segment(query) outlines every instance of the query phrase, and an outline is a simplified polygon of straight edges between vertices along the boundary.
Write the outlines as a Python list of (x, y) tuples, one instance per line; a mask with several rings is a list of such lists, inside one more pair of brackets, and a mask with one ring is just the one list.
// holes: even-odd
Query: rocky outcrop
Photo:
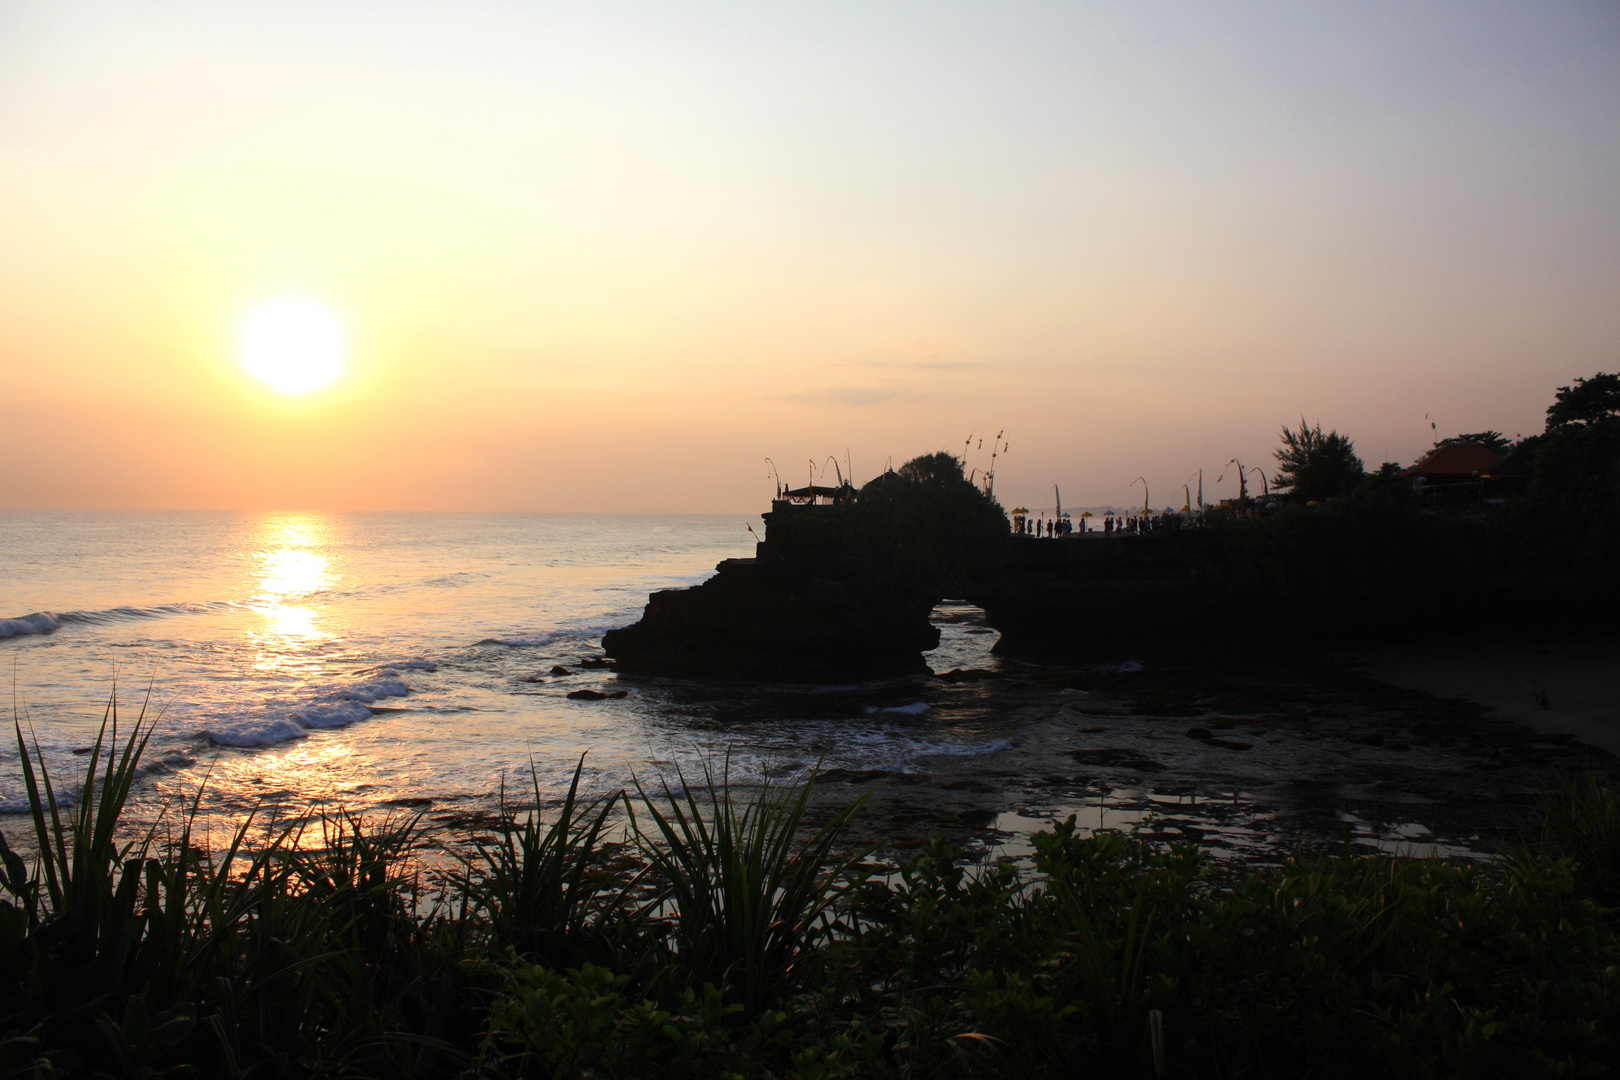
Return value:
[(927, 672), (921, 653), (938, 645), (939, 635), (928, 619), (937, 597), (918, 594), (878, 578), (859, 564), (829, 565), (806, 558), (767, 557), (720, 562), (716, 576), (698, 587), (652, 593), (641, 621), (603, 636), (603, 647), (621, 673), (799, 682), (843, 682)]
[[(800, 505), (778, 501), (766, 516), (767, 537), (753, 558), (722, 561), (714, 578), (696, 588), (655, 592), (638, 624), (606, 634), (602, 645), (622, 673), (803, 682), (845, 682), (928, 672), (923, 653), (938, 646), (939, 634), (929, 618), (942, 596), (962, 597), (986, 610), (986, 623), (1001, 633), (997, 653), (1037, 659), (1167, 641), (1183, 634), (1207, 636), (1211, 626), (1234, 627), (1232, 604), (1217, 584), (1220, 574), (1207, 536), (1191, 533), (1049, 540), (1011, 535), (975, 548), (975, 561), (951, 575), (909, 573), (906, 562), (873, 545), (851, 542), (850, 506)], [(945, 681), (970, 680), (988, 673), (945, 672)]]
[[(607, 634), (602, 645), (621, 672), (677, 676), (836, 683), (929, 672), (922, 654), (938, 645), (939, 633), (929, 620), (934, 605), (945, 595), (965, 598), (985, 609), (987, 623), (1002, 633), (997, 652), (1034, 658), (1141, 639), (1160, 640), (1186, 625), (1207, 633), (1207, 615), (1219, 610), (1219, 593), (1209, 587), (1217, 573), (1202, 537), (1183, 535), (1045, 540), (1010, 535), (973, 548), (975, 559), (950, 575), (918, 573), (895, 550), (859, 541), (849, 505), (801, 505), (779, 500), (765, 517), (768, 535), (753, 557), (719, 563), (716, 576), (699, 587), (654, 593), (639, 623)], [(947, 682), (982, 677), (981, 672), (947, 672)]]
[(849, 682), (929, 672), (921, 653), (937, 646), (940, 636), (929, 617), (940, 596), (915, 579), (881, 566), (870, 546), (859, 543), (853, 505), (848, 501), (808, 505), (779, 499), (765, 516), (766, 539), (757, 545), (755, 558), (726, 560), (717, 566), (717, 575), (698, 587), (652, 593), (640, 622), (604, 635), (602, 646), (620, 672), (686, 677), (725, 678), (788, 682)]

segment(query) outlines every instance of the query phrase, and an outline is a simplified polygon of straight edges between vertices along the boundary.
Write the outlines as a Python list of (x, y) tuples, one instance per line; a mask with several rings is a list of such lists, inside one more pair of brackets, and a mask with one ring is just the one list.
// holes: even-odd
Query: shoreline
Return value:
[[(1029, 663), (985, 655), (986, 669), (894, 686), (890, 695), (930, 706), (914, 718), (890, 712), (887, 720), (989, 751), (921, 757), (897, 770), (827, 769), (812, 798), (820, 818), (872, 788), (868, 805), (853, 823), (849, 839), (898, 860), (942, 835), (971, 858), (1028, 859), (1031, 834), (1073, 814), (1082, 829), (1140, 826), (1154, 840), (1195, 842), (1230, 874), (1344, 846), (1406, 855), (1482, 859), (1517, 830), (1560, 779), (1593, 769), (1620, 777), (1619, 640), (1583, 637), (1550, 642), (1393, 647), (1342, 655), (1298, 655), (1234, 663), (1230, 657), (1108, 665)], [(456, 846), (486, 835), (493, 809), (433, 797), (393, 800), (399, 812), (430, 806), (420, 837), (426, 849)], [(1543, 678), (1551, 707), (1539, 710), (1519, 683)], [(803, 780), (801, 765), (779, 775), (784, 784)], [(635, 689), (637, 676), (609, 676), (611, 683)], [(739, 716), (731, 730), (740, 738), (749, 720)], [(971, 635), (977, 618), (961, 619)]]
[[(1488, 707), (1495, 715), (1548, 735), (1568, 733), (1584, 744), (1620, 758), (1620, 636), (1595, 636), (1556, 640), (1500, 643), (1453, 643), (1423, 647), (1421, 656), (1409, 655), (1417, 650), (1385, 647), (1354, 652), (1347, 661), (1365, 668), (1368, 676), (1391, 685), (1466, 700)], [(1539, 706), (1533, 695), (1544, 692), (1547, 706)]]
[(941, 834), (969, 853), (1023, 859), (1029, 854), (1028, 835), (1074, 813), (1081, 828), (1141, 826), (1154, 839), (1194, 841), (1235, 874), (1295, 855), (1351, 847), (1410, 856), (1489, 859), (1494, 846), (1512, 838), (1561, 779), (1594, 770), (1620, 776), (1620, 760), (1601, 738), (1611, 651), (1605, 638), (1504, 647), (1479, 659), (1479, 673), (1515, 671), (1505, 662), (1514, 649), (1561, 675), (1550, 687), (1569, 704), (1543, 711), (1504, 700), (1466, 666), (1436, 658), (1295, 656), (1235, 669), (1183, 663), (1125, 671), (1002, 662), (1000, 673), (968, 687), (938, 684), (930, 690), (931, 716), (1002, 732), (1009, 745), (998, 752), (968, 759), (931, 758), (916, 772), (882, 775), (829, 772), (818, 785), (816, 803), (837, 807), (875, 783), (877, 787), (854, 828), (857, 839), (898, 858)]

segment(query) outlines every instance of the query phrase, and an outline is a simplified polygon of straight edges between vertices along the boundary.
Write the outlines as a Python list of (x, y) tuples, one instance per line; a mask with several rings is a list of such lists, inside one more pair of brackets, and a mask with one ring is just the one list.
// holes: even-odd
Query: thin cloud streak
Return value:
[(883, 370), (972, 371), (1015, 366), (1006, 364), (993, 364), (987, 361), (905, 360), (870, 360), (846, 359), (835, 361), (829, 361), (827, 366), (838, 367), (853, 367)]
[(922, 399), (924, 395), (920, 392), (907, 389), (895, 388), (885, 389), (847, 386), (817, 388), (775, 399), (799, 404), (836, 405), (863, 408), (898, 402), (908, 402)]

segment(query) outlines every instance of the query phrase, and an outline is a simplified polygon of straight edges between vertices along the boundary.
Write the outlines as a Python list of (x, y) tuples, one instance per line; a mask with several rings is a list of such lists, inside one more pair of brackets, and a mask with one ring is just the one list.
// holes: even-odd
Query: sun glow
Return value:
[(302, 395), (327, 386), (343, 374), (344, 341), (341, 324), (330, 310), (307, 300), (290, 298), (270, 302), (256, 308), (243, 324), (240, 341), (240, 361), (246, 370), (266, 384), (288, 395)]

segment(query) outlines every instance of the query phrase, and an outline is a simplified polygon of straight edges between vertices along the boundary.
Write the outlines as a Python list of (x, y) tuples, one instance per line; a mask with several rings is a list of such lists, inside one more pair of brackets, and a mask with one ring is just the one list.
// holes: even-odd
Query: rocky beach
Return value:
[[(1029, 835), (1073, 814), (1082, 828), (1138, 828), (1154, 838), (1195, 842), (1232, 871), (1341, 848), (1413, 856), (1479, 859), (1516, 837), (1542, 798), (1585, 773), (1620, 776), (1620, 762), (1603, 742), (1606, 728), (1579, 703), (1609, 702), (1615, 639), (1584, 639), (1474, 648), (1493, 663), (1471, 673), (1443, 654), (1426, 667), (1407, 652), (1295, 654), (1201, 663), (1192, 658), (1068, 665), (999, 659), (984, 651), (982, 667), (941, 671), (935, 677), (895, 683), (883, 692), (887, 719), (915, 711), (911, 724), (964, 741), (996, 740), (989, 754), (922, 756), (906, 771), (824, 769), (815, 799), (827, 812), (870, 790), (852, 837), (898, 857), (940, 835), (981, 857), (1027, 857)], [(1492, 695), (1489, 674), (1501, 671), (1508, 655), (1563, 670), (1549, 709)], [(994, 642), (977, 608), (944, 604), (934, 620), (959, 642)], [(813, 763), (785, 762), (785, 773)]]

